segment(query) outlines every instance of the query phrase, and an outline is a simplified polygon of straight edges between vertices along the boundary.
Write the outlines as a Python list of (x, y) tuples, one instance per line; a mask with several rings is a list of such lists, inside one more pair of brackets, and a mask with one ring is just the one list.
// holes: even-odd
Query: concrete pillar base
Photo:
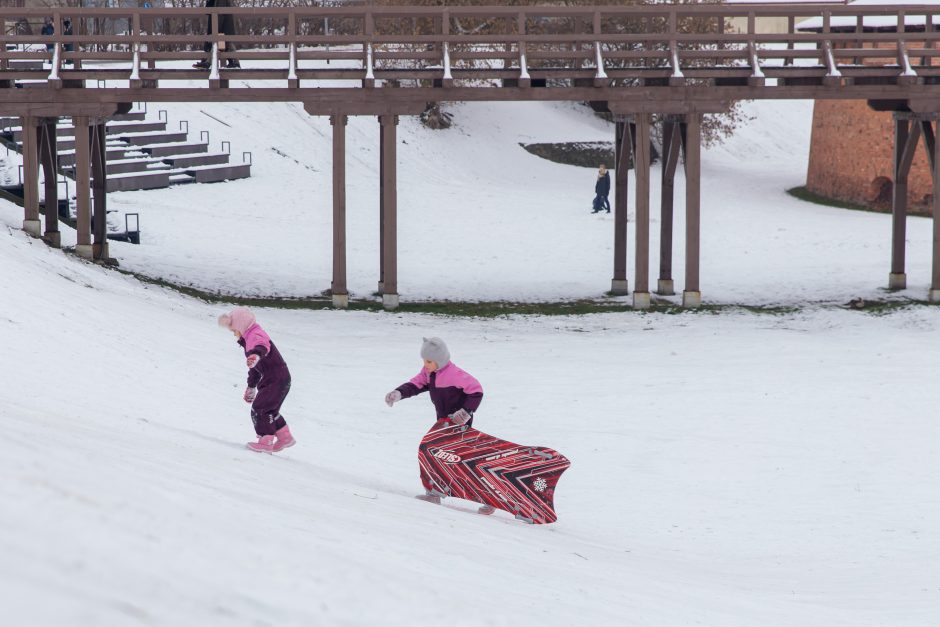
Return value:
[(23, 230), (28, 234), (35, 237), (41, 237), (41, 222), (38, 220), (23, 220)]
[(399, 307), (399, 294), (387, 294), (383, 293), (382, 298), (383, 303), (383, 307), (388, 310), (393, 310)]
[(344, 309), (348, 308), (349, 302), (349, 298), (348, 294), (332, 294), (332, 304), (334, 308)]
[(44, 233), (43, 238), (46, 243), (50, 246), (56, 248), (61, 248), (61, 233), (57, 231), (55, 232), (48, 232)]
[(641, 292), (635, 291), (633, 294), (633, 309), (649, 309), (651, 305), (651, 298), (649, 292)]
[(658, 284), (657, 293), (660, 295), (675, 295), (674, 286), (674, 281), (671, 279), (659, 279)]
[(907, 285), (906, 282), (906, 273), (889, 273), (889, 289), (895, 289), (899, 290), (906, 289)]
[(77, 256), (90, 260), (93, 259), (93, 247), (89, 243), (84, 245), (75, 245), (75, 252)]
[(611, 283), (611, 287), (610, 294), (618, 296), (625, 295), (629, 295), (628, 280), (621, 280), (613, 279)]
[(928, 301), (932, 303), (940, 303), (940, 289), (930, 289), (928, 293)]
[(701, 293), (698, 291), (684, 291), (683, 294), (682, 306), (688, 308), (697, 308), (701, 306)]

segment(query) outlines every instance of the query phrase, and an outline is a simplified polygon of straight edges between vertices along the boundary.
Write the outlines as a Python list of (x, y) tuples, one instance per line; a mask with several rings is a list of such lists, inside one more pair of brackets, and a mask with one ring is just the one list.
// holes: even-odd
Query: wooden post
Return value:
[(701, 116), (700, 112), (687, 115), (687, 121), (683, 129), (685, 152), (686, 201), (686, 234), (685, 287), (683, 294), (683, 306), (695, 308), (701, 306), (701, 297), (699, 281), (700, 261), (700, 176)]
[(90, 260), (93, 256), (90, 233), (91, 231), (90, 192), (90, 137), (89, 118), (84, 116), (74, 116), (76, 161), (75, 168), (77, 215), (76, 224), (77, 237), (76, 244), (76, 254)]
[(333, 151), (332, 156), (333, 178), (333, 275), (331, 287), (332, 302), (334, 307), (341, 308), (348, 308), (348, 300), (346, 258), (346, 192), (345, 147), (346, 127), (348, 119), (347, 115), (333, 115), (330, 119), (333, 129)]
[(661, 198), (660, 257), (660, 266), (657, 293), (661, 295), (674, 295), (674, 283), (672, 275), (673, 240), (674, 206), (674, 183), (680, 152), (680, 135), (677, 120), (668, 118), (664, 121), (663, 132), (662, 189)]
[(45, 118), (40, 128), (39, 138), (39, 156), (45, 182), (44, 186), (45, 226), (43, 237), (48, 244), (57, 248), (61, 246), (61, 234), (59, 230), (58, 201), (58, 192), (57, 179), (58, 175), (57, 160), (57, 143), (56, 136), (57, 118)]
[(385, 143), (385, 138), (384, 129), (381, 125), (381, 116), (379, 116), (380, 130), (379, 140), (380, 170), (380, 175), (379, 179), (380, 187), (380, 205), (379, 228), (380, 268), (378, 285), (377, 294), (384, 294), (385, 254), (385, 193), (384, 189), (385, 185), (385, 151), (384, 147)]
[(908, 119), (899, 117), (896, 113), (894, 121), (895, 131), (895, 141), (893, 159), (892, 229), (891, 266), (889, 277), (889, 289), (906, 289), (905, 259), (906, 255), (906, 224), (908, 181), (908, 172), (904, 167), (904, 154), (908, 145), (910, 127)]
[[(937, 125), (938, 132), (929, 134), (934, 139), (932, 147), (934, 157), (930, 165), (932, 170), (933, 180), (932, 218), (933, 228), (932, 257), (932, 266), (931, 285), (929, 293), (929, 301), (935, 303), (940, 302), (940, 173), (938, 169), (940, 162), (940, 142), (935, 141), (936, 135), (940, 133), (940, 121)], [(930, 125), (926, 120), (923, 124), (925, 132)], [(924, 133), (926, 139), (929, 133)]]
[(628, 199), (628, 169), (632, 142), (629, 124), (622, 120), (615, 123), (615, 162), (614, 237), (614, 268), (610, 294), (615, 295), (629, 295), (629, 288), (626, 274), (627, 258), (627, 221)]
[(384, 213), (383, 226), (384, 243), (383, 258), (383, 306), (387, 309), (396, 309), (399, 305), (399, 296), (397, 286), (397, 142), (397, 132), (398, 115), (380, 115), (382, 142), (382, 196)]
[(635, 286), (633, 294), (633, 308), (638, 309), (646, 309), (650, 307), (649, 275), (650, 236), (650, 113), (636, 114), (636, 131), (634, 151), (634, 166), (636, 183), (635, 276)]
[(95, 260), (107, 260), (109, 256), (106, 221), (107, 213), (106, 139), (106, 130), (104, 121), (99, 121), (90, 128), (92, 188), (94, 197), (92, 220), (93, 242), (93, 255)]
[(38, 164), (38, 119), (31, 116), (25, 116), (21, 118), (22, 132), (23, 176), (23, 190), (24, 212), (23, 230), (36, 237), (41, 237), (41, 224), (39, 218), (39, 207), (38, 184), (39, 171)]

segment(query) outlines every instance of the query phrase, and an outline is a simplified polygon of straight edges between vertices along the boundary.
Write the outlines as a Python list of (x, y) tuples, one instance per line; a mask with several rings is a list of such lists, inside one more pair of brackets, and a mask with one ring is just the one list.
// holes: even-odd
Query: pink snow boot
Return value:
[(275, 436), (269, 435), (258, 436), (258, 442), (250, 442), (246, 444), (247, 448), (256, 452), (262, 452), (270, 454), (274, 451)]
[(272, 452), (278, 452), (286, 448), (293, 446), (296, 442), (291, 433), (288, 426), (286, 426), (276, 431), (276, 440), (273, 446)]

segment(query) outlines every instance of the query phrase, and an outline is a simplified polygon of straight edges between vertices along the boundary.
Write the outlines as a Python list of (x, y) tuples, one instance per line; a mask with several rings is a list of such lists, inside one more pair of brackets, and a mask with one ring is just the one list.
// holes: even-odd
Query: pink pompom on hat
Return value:
[(254, 314), (246, 307), (236, 307), (231, 312), (221, 315), (218, 319), (219, 326), (244, 334), (256, 321)]

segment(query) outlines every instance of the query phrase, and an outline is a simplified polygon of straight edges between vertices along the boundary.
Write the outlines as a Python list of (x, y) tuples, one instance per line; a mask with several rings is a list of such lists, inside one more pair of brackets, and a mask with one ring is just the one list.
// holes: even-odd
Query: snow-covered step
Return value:
[(141, 146), (140, 149), (154, 157), (160, 157), (176, 155), (185, 155), (195, 153), (204, 153), (208, 151), (208, 145), (204, 143), (183, 143), (175, 142), (173, 143), (157, 144), (157, 143)]
[(169, 156), (163, 159), (167, 163), (171, 165), (175, 168), (183, 168), (210, 165), (225, 164), (229, 162), (230, 155), (227, 153), (199, 153), (201, 154), (189, 155)]
[(110, 118), (113, 121), (142, 121), (146, 120), (147, 114), (145, 111), (132, 111), (125, 114), (119, 114), (115, 115)]
[(246, 178), (250, 178), (250, 164), (244, 164), (234, 164), (207, 166), (202, 166), (186, 168), (186, 172), (194, 175), (196, 183), (211, 183)]
[(137, 172), (113, 175), (109, 175), (107, 179), (107, 192), (128, 191), (132, 191), (148, 189), (155, 189), (169, 187), (170, 183), (170, 178), (172, 170), (164, 170), (152, 172)]
[[(142, 153), (131, 150), (126, 147), (114, 147), (108, 146), (106, 152), (106, 158), (108, 161), (125, 159), (136, 154), (142, 156)], [(74, 147), (64, 150), (60, 149), (58, 153), (59, 167), (65, 167), (74, 166), (76, 160)]]
[[(166, 124), (163, 122), (144, 122), (130, 121), (128, 122), (109, 122), (106, 126), (106, 132), (109, 137), (123, 135), (130, 133), (146, 133), (161, 132), (165, 131)], [(75, 127), (71, 125), (59, 125), (56, 130), (57, 138), (74, 138), (75, 134)], [(13, 139), (21, 143), (22, 137), (22, 128), (18, 126), (13, 129)]]
[(175, 143), (186, 142), (188, 135), (186, 132), (171, 132), (164, 131), (160, 132), (125, 133), (118, 135), (119, 139), (131, 145), (138, 146), (147, 146), (157, 144), (171, 144)]
[[(162, 160), (137, 157), (138, 158), (119, 159), (107, 161), (107, 173), (109, 176), (119, 174), (125, 174), (139, 172), (148, 172), (173, 169), (171, 166)], [(70, 173), (74, 172), (74, 165), (63, 167), (63, 170)]]

